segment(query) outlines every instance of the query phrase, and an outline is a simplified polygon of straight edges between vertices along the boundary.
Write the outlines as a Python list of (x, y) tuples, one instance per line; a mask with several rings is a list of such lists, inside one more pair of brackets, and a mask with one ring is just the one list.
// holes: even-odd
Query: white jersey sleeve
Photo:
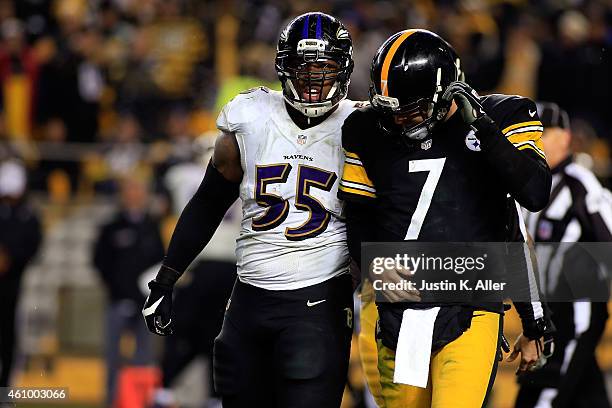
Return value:
[(219, 130), (230, 133), (234, 133), (248, 127), (250, 123), (256, 120), (258, 116), (258, 109), (255, 107), (259, 107), (263, 104), (265, 104), (266, 96), (270, 91), (268, 88), (262, 87), (250, 89), (239, 94), (224, 106), (217, 118), (216, 125)]

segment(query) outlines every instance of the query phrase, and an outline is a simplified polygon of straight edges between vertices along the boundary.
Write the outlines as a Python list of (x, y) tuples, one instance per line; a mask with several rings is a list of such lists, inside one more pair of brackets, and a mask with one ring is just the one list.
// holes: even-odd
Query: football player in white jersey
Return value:
[(336, 18), (317, 12), (298, 16), (281, 33), (277, 49), (276, 68), (284, 92), (275, 92), (262, 87), (239, 94), (223, 108), (217, 121), (221, 134), (216, 142), (214, 155), (200, 187), (183, 212), (176, 227), (163, 265), (156, 278), (148, 284), (151, 291), (143, 310), (147, 325), (154, 334), (171, 335), (172, 288), (187, 266), (208, 242), (227, 209), (237, 198), (241, 197), (243, 219), (236, 249), (238, 276), (226, 313), (222, 330), (215, 342), (214, 363), (215, 386), (222, 398), (224, 407), (339, 407), (347, 374), (353, 318), (352, 289), (342, 203), (337, 197), (338, 183), (344, 162), (341, 144), (341, 125), (358, 104), (345, 99), (352, 70), (352, 43), (349, 33)]

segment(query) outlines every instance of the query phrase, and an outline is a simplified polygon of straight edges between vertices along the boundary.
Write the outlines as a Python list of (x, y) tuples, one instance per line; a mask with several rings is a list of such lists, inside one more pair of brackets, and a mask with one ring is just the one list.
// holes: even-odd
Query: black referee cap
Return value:
[(550, 102), (538, 102), (536, 104), (539, 117), (542, 123), (544, 128), (551, 127), (557, 127), (568, 130), (570, 129), (570, 124), (569, 117), (566, 111), (559, 107), (556, 103)]

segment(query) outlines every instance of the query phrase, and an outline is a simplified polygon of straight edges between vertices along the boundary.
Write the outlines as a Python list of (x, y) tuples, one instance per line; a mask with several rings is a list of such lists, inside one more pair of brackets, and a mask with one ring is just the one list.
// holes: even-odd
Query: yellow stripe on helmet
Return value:
[(411, 35), (417, 31), (415, 30), (407, 30), (397, 38), (392, 45), (389, 50), (384, 60), (381, 72), (381, 91), (383, 96), (388, 96), (388, 89), (387, 85), (389, 69), (393, 58), (397, 50), (402, 43)]

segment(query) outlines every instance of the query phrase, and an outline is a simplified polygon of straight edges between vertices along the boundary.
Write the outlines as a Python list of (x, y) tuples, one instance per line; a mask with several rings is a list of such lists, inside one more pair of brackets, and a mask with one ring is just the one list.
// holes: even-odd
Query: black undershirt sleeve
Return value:
[(220, 224), (226, 212), (239, 196), (239, 183), (230, 182), (214, 167), (211, 160), (208, 166), (203, 180), (198, 189), (181, 214), (172, 236), (166, 256), (163, 262), (163, 268), (167, 272), (158, 274), (157, 280), (162, 279), (164, 284), (174, 284), (189, 265), (208, 243)]
[(520, 205), (530, 211), (540, 211), (548, 204), (552, 178), (549, 168), (543, 159), (538, 160), (519, 150), (503, 135), (493, 120), (485, 115), (475, 121), (472, 126), (477, 129), (477, 136), (481, 142), (482, 150), (485, 154), (487, 162), (500, 178), (501, 182), (506, 186), (508, 191), (517, 201)]
[(347, 201), (345, 209), (347, 234), (347, 243), (350, 255), (353, 260), (359, 267), (361, 270), (361, 243), (364, 242), (373, 241), (374, 238), (372, 234), (373, 228), (370, 220), (372, 219), (370, 206), (363, 203), (352, 201)]

